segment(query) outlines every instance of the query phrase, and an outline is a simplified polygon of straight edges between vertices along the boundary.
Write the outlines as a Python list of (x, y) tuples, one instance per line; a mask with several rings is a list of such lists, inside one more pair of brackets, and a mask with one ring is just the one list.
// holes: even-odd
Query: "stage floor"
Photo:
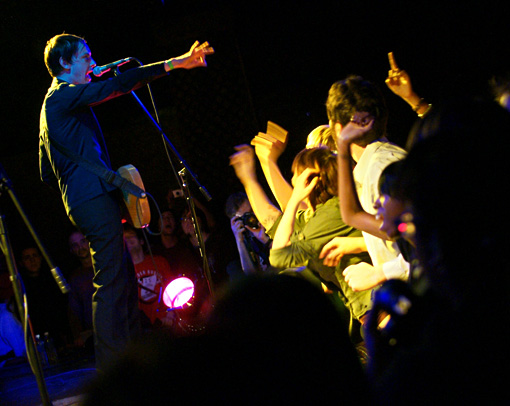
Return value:
[[(78, 405), (87, 383), (96, 376), (95, 363), (94, 358), (90, 354), (72, 353), (60, 359), (57, 364), (43, 367), (44, 379), (49, 398), (54, 406)], [(29, 406), (42, 404), (41, 396), (36, 378), (27, 361), (19, 361), (12, 363), (6, 363), (0, 370), (0, 406)]]

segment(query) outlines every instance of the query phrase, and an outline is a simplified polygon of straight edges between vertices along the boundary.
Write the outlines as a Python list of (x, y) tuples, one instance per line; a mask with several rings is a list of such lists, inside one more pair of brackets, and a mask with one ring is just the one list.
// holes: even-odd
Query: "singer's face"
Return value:
[(96, 65), (95, 61), (92, 58), (90, 49), (86, 43), (81, 43), (81, 44), (77, 51), (73, 56), (70, 67), (71, 83), (76, 84), (85, 84), (91, 81), (90, 73), (91, 75), (92, 70)]

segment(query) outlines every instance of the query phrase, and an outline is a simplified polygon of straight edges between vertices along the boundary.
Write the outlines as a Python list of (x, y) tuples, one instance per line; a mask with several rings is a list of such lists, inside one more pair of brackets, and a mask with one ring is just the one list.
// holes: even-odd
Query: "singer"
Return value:
[(96, 359), (96, 367), (100, 372), (107, 366), (112, 357), (140, 332), (137, 287), (133, 265), (123, 243), (123, 233), (119, 203), (120, 191), (113, 186), (58, 151), (56, 145), (63, 147), (96, 164), (111, 169), (111, 165), (101, 129), (91, 107), (136, 89), (149, 82), (167, 75), (174, 68), (190, 69), (206, 66), (206, 56), (215, 53), (206, 41), (203, 45), (196, 42), (187, 53), (164, 61), (131, 69), (105, 81), (91, 82), (90, 75), (96, 65), (88, 45), (83, 38), (68, 34), (60, 34), (47, 41), (44, 53), (45, 64), (53, 80), (44, 100), (40, 116), (39, 153), (40, 174), (43, 181), (59, 188), (69, 218), (89, 240), (94, 268), (93, 322)]

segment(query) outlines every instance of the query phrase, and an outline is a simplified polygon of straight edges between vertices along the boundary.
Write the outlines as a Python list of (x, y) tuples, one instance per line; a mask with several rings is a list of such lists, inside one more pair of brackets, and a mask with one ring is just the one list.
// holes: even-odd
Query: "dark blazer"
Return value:
[(64, 156), (51, 145), (53, 140), (90, 161), (112, 170), (101, 129), (92, 109), (93, 106), (135, 90), (153, 80), (166, 75), (163, 61), (129, 70), (108, 80), (76, 85), (54, 78), (45, 98), (40, 115), (39, 161), (41, 180), (60, 189), (67, 214), (74, 208), (106, 192), (114, 190), (115, 186), (107, 183), (96, 175), (81, 167)]

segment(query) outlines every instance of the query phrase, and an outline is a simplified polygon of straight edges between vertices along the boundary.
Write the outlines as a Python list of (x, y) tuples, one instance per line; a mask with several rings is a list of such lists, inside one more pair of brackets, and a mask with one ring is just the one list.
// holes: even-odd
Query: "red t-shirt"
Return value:
[(146, 256), (142, 262), (135, 265), (135, 271), (138, 285), (139, 301), (139, 307), (145, 313), (152, 323), (157, 319), (164, 319), (167, 315), (167, 308), (163, 302), (163, 291), (170, 281), (177, 276), (172, 271), (166, 259), (160, 256), (154, 256), (154, 261), (150, 256)]

